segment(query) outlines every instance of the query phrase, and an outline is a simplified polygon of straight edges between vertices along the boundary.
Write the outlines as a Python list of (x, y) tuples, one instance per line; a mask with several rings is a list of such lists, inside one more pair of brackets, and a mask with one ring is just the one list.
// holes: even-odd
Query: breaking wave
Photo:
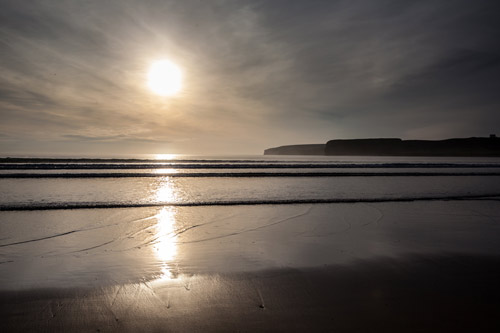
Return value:
[(283, 199), (255, 200), (215, 201), (172, 202), (148, 202), (142, 203), (120, 202), (89, 202), (67, 203), (63, 202), (43, 203), (21, 203), (0, 205), (0, 211), (23, 211), (46, 210), (96, 209), (125, 208), (158, 207), (168, 206), (181, 207), (210, 206), (228, 206), (251, 205), (269, 205), (312, 204), (372, 203), (395, 202), (430, 201), (474, 200), (500, 200), (500, 193), (488, 193), (488, 194), (437, 196), (418, 196), (396, 197), (355, 198), (345, 198)]
[(157, 177), (208, 178), (229, 178), (233, 177), (237, 178), (250, 177), (254, 178), (271, 177), (426, 177), (449, 176), (500, 176), (500, 172), (404, 172), (400, 172), (215, 172), (172, 173), (150, 173), (146, 172), (142, 173), (132, 172), (122, 173), (118, 172), (112, 173), (10, 173), (0, 174), (0, 178), (81, 178), (134, 178)]

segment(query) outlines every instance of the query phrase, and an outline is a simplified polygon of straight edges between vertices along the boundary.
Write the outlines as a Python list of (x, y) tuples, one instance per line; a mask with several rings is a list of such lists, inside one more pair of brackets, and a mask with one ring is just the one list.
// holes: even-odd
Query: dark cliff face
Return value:
[(397, 153), (401, 148), (402, 139), (390, 138), (384, 139), (366, 139), (344, 140), (332, 140), (327, 142), (325, 149), (325, 154), (328, 155), (389, 155)]
[(363, 139), (345, 140), (331, 140), (324, 144), (289, 145), (267, 149), (264, 151), (264, 155), (321, 155), (374, 156), (470, 156), (485, 156), (500, 157), (500, 138), (493, 136), (489, 138), (464, 138), (435, 141), (425, 140), (403, 140), (396, 138)]
[(325, 152), (326, 155), (358, 155), (371, 156), (375, 155), (382, 156), (500, 156), (500, 139), (495, 137), (490, 138), (468, 138), (441, 140), (440, 141), (420, 140), (382, 139), (337, 140), (332, 140), (326, 143)]
[(266, 149), (264, 152), (264, 155), (325, 155), (325, 144), (305, 144), (303, 145), (289, 145)]

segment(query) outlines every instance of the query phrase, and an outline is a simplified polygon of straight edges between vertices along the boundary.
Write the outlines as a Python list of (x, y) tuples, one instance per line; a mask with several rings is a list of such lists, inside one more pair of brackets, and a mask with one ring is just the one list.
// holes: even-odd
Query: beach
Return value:
[[(249, 177), (232, 176), (230, 172), (241, 172), (241, 163), (233, 162), (233, 169), (212, 172), (219, 162), (190, 162), (189, 167), (203, 168), (198, 163), (208, 163), (204, 177), (184, 177), (182, 165), (172, 165), (179, 177), (159, 176), (133, 177), (138, 172), (121, 166), (118, 170), (129, 177), (88, 177), (59, 164), (44, 172), (57, 175), (74, 172), (71, 177), (45, 177), (39, 170), (26, 172), (33, 178), (17, 177), (15, 167), (5, 166), (0, 207), (0, 267), (1, 331), (94, 332), (279, 331), (404, 332), (431, 331), (490, 331), (499, 327), (500, 290), (498, 283), (500, 276), (500, 195), (496, 164), (397, 164), (342, 164), (343, 172), (368, 173), (364, 175), (331, 175), (335, 165), (325, 168), (321, 161), (307, 164), (258, 161), (244, 171), (257, 173)], [(369, 175), (374, 169), (391, 174)], [(415, 176), (415, 169), (428, 174)], [(39, 165), (20, 166), (34, 168)]]
[[(24, 243), (25, 253), (13, 263), (1, 263), (3, 290), (0, 294), (2, 301), (1, 331), (180, 331), (302, 331), (306, 330), (325, 331), (335, 330), (348, 331), (477, 331), (498, 327), (500, 251), (497, 240), (500, 234), (498, 201), (484, 201), (357, 204), (296, 205), (293, 216), (262, 225), (263, 216), (277, 215), (280, 207), (190, 207), (177, 210), (177, 220), (194, 219), (206, 225), (176, 235), (164, 234), (169, 241), (176, 236), (176, 248), (163, 250), (142, 245), (149, 239), (133, 239), (120, 245), (119, 249), (134, 247), (134, 251), (119, 251), (116, 247), (97, 246), (108, 242), (102, 229), (89, 230), (82, 241), (89, 248), (77, 252), (49, 257), (53, 249), (44, 248), (41, 242)], [(43, 223), (43, 213), (10, 212), (12, 219), (31, 213), (36, 223)], [(137, 224), (127, 222), (120, 232), (127, 235), (137, 231)], [(160, 209), (156, 209), (152, 225), (165, 217)], [(113, 219), (100, 210), (101, 219), (113, 225)], [(114, 217), (131, 214), (125, 211), (112, 213)], [(51, 224), (57, 219), (57, 214), (49, 212)], [(60, 218), (67, 218), (69, 211), (60, 211)], [(116, 229), (107, 235), (116, 238)], [(150, 209), (143, 209), (143, 214), (151, 214)]]
[(216, 274), (182, 277), (175, 281), (152, 283), (147, 282), (92, 289), (61, 289), (11, 293), (2, 292), (2, 331), (34, 331), (129, 332), (244, 331), (332, 331), (353, 332), (358, 331), (401, 332), (434, 331), (439, 332), (490, 331), (498, 328), (498, 299), (500, 292), (498, 285), (500, 261), (496, 257), (464, 256), (418, 256), (399, 260), (375, 260), (359, 262), (348, 266), (328, 267), (308, 270), (284, 269), (241, 274)]
[(19, 332), (436, 332), (500, 332), (500, 14), (500, 1), (387, 1), (383, 0), (329, 1), (29, 0), (0, 0), (0, 333)]

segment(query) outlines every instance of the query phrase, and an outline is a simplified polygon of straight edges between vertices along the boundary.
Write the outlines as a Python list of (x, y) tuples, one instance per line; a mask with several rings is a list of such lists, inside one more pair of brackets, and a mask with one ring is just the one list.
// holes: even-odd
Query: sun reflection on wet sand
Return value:
[[(176, 278), (178, 273), (175, 270), (175, 261), (177, 254), (176, 216), (177, 210), (175, 207), (163, 207), (156, 216), (157, 221), (155, 238), (156, 240), (154, 247), (155, 255), (161, 263), (162, 266), (161, 270), (162, 272), (159, 280), (167, 280)], [(155, 196), (157, 201), (162, 202), (173, 202), (176, 198), (176, 194), (173, 182), (166, 176), (155, 190)]]
[(162, 263), (162, 274), (160, 278), (162, 280), (175, 278), (177, 274), (174, 270), (174, 263), (177, 253), (177, 245), (176, 243), (177, 239), (175, 227), (176, 221), (176, 209), (173, 207), (163, 207), (157, 216), (156, 237), (157, 241), (154, 247), (156, 252), (155, 254)]

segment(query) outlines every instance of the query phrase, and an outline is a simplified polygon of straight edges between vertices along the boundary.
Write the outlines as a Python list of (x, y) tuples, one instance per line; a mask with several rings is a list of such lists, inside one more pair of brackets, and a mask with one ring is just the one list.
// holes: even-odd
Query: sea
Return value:
[(184, 274), (201, 274), (211, 272), (248, 271), (279, 267), (297, 267), (339, 264), (379, 256), (394, 256), (418, 252), (435, 252), (500, 253), (497, 240), (499, 235), (500, 158), (331, 156), (210, 156), (164, 155), (164, 156), (108, 158), (42, 157), (0, 158), (0, 289), (10, 290), (67, 286), (89, 286), (160, 279), (175, 278)]

